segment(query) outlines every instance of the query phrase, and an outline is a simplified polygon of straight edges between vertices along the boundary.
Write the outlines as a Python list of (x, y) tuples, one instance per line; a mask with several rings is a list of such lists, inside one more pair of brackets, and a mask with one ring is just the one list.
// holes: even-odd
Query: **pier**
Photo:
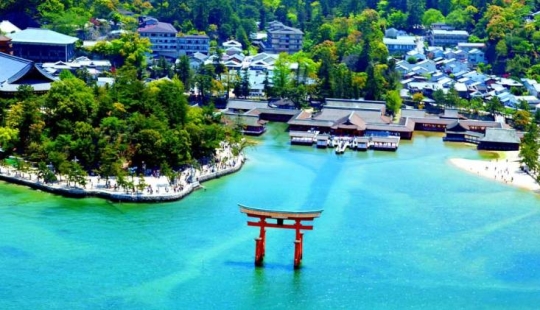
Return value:
[(336, 154), (343, 154), (348, 149), (360, 151), (374, 150), (385, 151), (397, 151), (401, 137), (388, 134), (363, 136), (334, 136), (329, 134), (312, 131), (305, 132), (301, 131), (292, 131), (289, 133), (291, 144), (296, 145), (306, 145), (311, 146), (316, 145), (317, 148), (325, 148), (329, 147), (334, 148)]

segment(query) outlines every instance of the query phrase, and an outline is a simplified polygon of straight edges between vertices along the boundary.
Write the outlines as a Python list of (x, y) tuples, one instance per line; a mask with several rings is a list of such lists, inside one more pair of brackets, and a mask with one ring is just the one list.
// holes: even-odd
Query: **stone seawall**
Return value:
[(96, 188), (88, 189), (77, 187), (69, 187), (57, 184), (47, 184), (18, 176), (12, 173), (6, 173), (4, 168), (0, 173), (0, 180), (10, 183), (24, 186), (50, 193), (67, 197), (74, 198), (96, 197), (106, 199), (115, 202), (130, 202), (139, 203), (162, 202), (167, 202), (179, 200), (196, 190), (203, 187), (199, 184), (204, 182), (239, 171), (242, 167), (244, 162), (244, 158), (240, 158), (233, 167), (226, 168), (216, 172), (199, 175), (197, 182), (190, 183), (184, 186), (182, 190), (176, 192), (172, 191), (163, 193), (147, 194), (149, 193), (128, 193), (120, 191), (116, 191), (105, 189), (98, 189)]

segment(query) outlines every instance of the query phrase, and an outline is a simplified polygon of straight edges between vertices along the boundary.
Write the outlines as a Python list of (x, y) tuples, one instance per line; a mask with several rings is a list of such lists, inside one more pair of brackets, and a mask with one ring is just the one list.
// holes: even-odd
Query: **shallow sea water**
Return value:
[[(459, 170), (448, 163), (449, 158), (489, 158), (490, 154), (478, 153), (473, 146), (443, 143), (440, 134), (416, 132), (413, 141), (402, 141), (398, 152), (348, 152), (338, 157), (332, 151), (290, 145), (282, 124), (271, 124), (257, 147), (247, 150), (248, 162), (239, 173), (205, 183), (206, 190), (197, 191), (186, 199), (174, 203), (141, 205), (109, 202), (98, 199), (68, 199), (0, 182), (0, 309), (360, 309), (537, 309), (540, 302), (540, 195), (487, 180)], [(314, 221), (314, 230), (305, 233), (303, 266), (300, 270), (293, 270), (293, 230), (267, 230), (267, 250), (264, 269), (253, 266), (255, 228), (246, 226), (247, 217), (238, 211), (238, 202), (253, 207), (296, 210), (324, 209), (322, 216)]]

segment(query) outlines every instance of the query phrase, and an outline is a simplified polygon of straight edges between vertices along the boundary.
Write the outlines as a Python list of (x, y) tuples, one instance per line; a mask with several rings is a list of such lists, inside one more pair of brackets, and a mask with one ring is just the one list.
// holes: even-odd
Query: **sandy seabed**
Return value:
[(450, 163), (463, 170), (503, 183), (513, 186), (533, 191), (540, 193), (540, 186), (533, 177), (522, 170), (518, 151), (503, 152), (503, 158), (488, 160), (476, 160), (456, 158), (450, 159)]

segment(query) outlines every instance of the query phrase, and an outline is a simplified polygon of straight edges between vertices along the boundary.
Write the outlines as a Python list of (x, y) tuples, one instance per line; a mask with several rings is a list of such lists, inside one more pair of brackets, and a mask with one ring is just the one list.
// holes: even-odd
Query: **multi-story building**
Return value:
[(462, 30), (439, 30), (435, 29), (430, 32), (428, 36), (428, 40), (432, 46), (455, 46), (459, 43), (467, 42), (469, 37), (469, 32)]
[(205, 35), (178, 35), (178, 32), (171, 23), (160, 22), (153, 18), (144, 18), (140, 20), (140, 27), (138, 31), (141, 36), (149, 39), (151, 44), (152, 53), (156, 56), (163, 56), (175, 59), (182, 55), (192, 55), (197, 52), (207, 54), (209, 51), (209, 37)]
[(206, 35), (182, 35), (177, 38), (177, 50), (179, 55), (186, 55), (190, 56), (198, 52), (198, 53), (209, 54), (209, 44), (210, 38)]
[(154, 54), (161, 56), (164, 56), (174, 58), (178, 58), (177, 43), (177, 31), (174, 26), (169, 23), (159, 22), (154, 19), (150, 19), (144, 21), (138, 31), (141, 37), (149, 38), (151, 44), (151, 48)]
[(303, 32), (299, 29), (283, 25), (282, 22), (274, 21), (269, 23), (267, 30), (267, 40), (265, 46), (265, 51), (268, 52), (279, 53), (283, 52), (288, 53), (294, 53), (299, 51), (302, 49), (303, 39)]

